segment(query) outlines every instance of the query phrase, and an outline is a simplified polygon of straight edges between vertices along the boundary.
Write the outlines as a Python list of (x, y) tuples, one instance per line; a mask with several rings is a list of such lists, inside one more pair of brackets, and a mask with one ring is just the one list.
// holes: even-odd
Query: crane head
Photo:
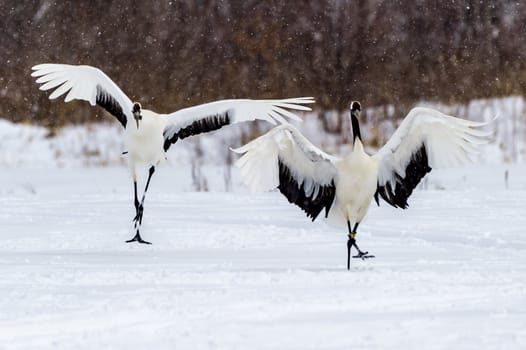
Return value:
[(356, 111), (361, 112), (361, 106), (360, 102), (356, 101), (353, 101), (350, 106), (351, 112), (355, 112)]

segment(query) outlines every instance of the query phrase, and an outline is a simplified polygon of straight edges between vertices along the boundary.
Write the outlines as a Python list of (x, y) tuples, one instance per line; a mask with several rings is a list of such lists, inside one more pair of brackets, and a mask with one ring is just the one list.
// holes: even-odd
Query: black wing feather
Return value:
[(329, 185), (321, 186), (315, 199), (314, 197), (314, 192), (309, 196), (305, 195), (304, 183), (300, 185), (292, 175), (289, 168), (278, 158), (279, 172), (279, 184), (278, 188), (283, 195), (287, 198), (289, 202), (298, 206), (314, 221), (322, 210), (325, 208), (325, 216), (327, 217), (335, 197), (336, 189), (333, 179)]
[(429, 166), (427, 153), (424, 145), (422, 145), (417, 152), (413, 154), (409, 163), (406, 168), (406, 175), (404, 179), (396, 173), (396, 184), (394, 192), (389, 181), (383, 186), (378, 185), (374, 198), (379, 206), (379, 201), (378, 194), (384, 200), (395, 208), (399, 207), (405, 210), (408, 206), (407, 200), (410, 196), (423, 177), (433, 169)]
[(113, 98), (113, 96), (108, 93), (99, 85), (97, 85), (96, 90), (97, 91), (96, 98), (96, 103), (107, 111), (111, 114), (115, 116), (120, 123), (126, 128), (127, 121), (127, 117), (123, 112), (122, 106)]
[(231, 122), (230, 110), (225, 112), (213, 115), (193, 121), (191, 124), (178, 130), (177, 132), (170, 136), (168, 136), (169, 132), (168, 132), (170, 125), (164, 132), (164, 147), (165, 153), (169, 148), (169, 147), (180, 139), (184, 139), (185, 138), (203, 133), (210, 132), (219, 129), (224, 126), (229, 125)]

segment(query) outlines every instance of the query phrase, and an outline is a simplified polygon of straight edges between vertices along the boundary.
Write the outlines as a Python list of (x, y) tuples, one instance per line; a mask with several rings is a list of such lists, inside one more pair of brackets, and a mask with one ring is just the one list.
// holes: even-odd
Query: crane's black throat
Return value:
[(136, 101), (133, 105), (132, 112), (134, 118), (136, 122), (137, 129), (139, 129), (139, 121), (142, 120), (141, 109), (141, 104), (137, 102)]
[(350, 108), (351, 120), (351, 125), (353, 136), (353, 146), (357, 138), (361, 141), (361, 136), (359, 124), (359, 118), (361, 111), (361, 104), (357, 101), (353, 101), (351, 104)]
[(361, 136), (359, 122), (355, 112), (353, 112), (355, 111), (351, 112), (351, 124), (353, 136), (353, 144), (354, 144), (357, 138), (361, 141)]

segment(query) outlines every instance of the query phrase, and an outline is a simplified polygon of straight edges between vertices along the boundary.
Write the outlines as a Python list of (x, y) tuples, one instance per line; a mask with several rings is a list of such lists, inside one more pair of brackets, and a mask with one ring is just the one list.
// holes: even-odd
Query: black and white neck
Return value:
[(355, 101), (351, 103), (350, 111), (351, 109), (351, 125), (353, 137), (353, 145), (355, 144), (356, 140), (357, 139), (362, 140), (361, 137), (359, 123), (359, 118), (361, 111), (361, 106), (359, 102)]
[(139, 129), (139, 121), (142, 120), (141, 109), (141, 104), (138, 102), (134, 102), (133, 104), (132, 113), (134, 118), (136, 122), (137, 129)]

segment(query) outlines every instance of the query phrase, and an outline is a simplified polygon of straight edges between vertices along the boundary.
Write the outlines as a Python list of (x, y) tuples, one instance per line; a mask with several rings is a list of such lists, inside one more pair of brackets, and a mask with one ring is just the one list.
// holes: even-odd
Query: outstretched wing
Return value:
[(132, 118), (132, 102), (112, 80), (107, 75), (97, 68), (89, 66), (80, 66), (61, 64), (40, 64), (31, 68), (35, 71), (31, 75), (38, 78), (36, 82), (43, 85), (39, 89), (44, 91), (52, 89), (56, 89), (50, 94), (49, 99), (54, 99), (69, 91), (65, 99), (65, 103), (75, 99), (88, 101), (93, 106), (97, 104), (116, 117), (121, 124), (126, 127), (127, 121)]
[(337, 158), (331, 156), (323, 152), (310, 143), (296, 128), (289, 124), (283, 124), (245, 145), (232, 151), (245, 154), (235, 163), (241, 170), (242, 176), (245, 182), (252, 190), (263, 191), (278, 188), (287, 199), (301, 208), (314, 221), (319, 214), (325, 207), (326, 217), (335, 198), (335, 179), (337, 171), (333, 163)]
[(407, 200), (422, 178), (434, 168), (462, 165), (469, 160), (469, 156), (477, 152), (476, 146), (487, 142), (487, 137), (491, 134), (479, 129), (486, 124), (474, 122), (446, 115), (433, 109), (418, 107), (411, 110), (388, 142), (373, 156), (379, 161), (378, 184), (375, 200), (379, 204), (378, 194), (387, 202), (394, 207), (408, 208)]
[(314, 103), (314, 100), (310, 97), (304, 97), (279, 100), (251, 100), (247, 99), (239, 100), (223, 100), (183, 109), (167, 115), (161, 116), (165, 119), (166, 125), (164, 132), (164, 150), (167, 151), (170, 146), (178, 140), (191, 136), (220, 129), (224, 126), (245, 121), (250, 121), (258, 119), (268, 121), (274, 124), (278, 121), (282, 123), (288, 118), (296, 120), (302, 120), (288, 110), (310, 111), (311, 109), (303, 105)]

